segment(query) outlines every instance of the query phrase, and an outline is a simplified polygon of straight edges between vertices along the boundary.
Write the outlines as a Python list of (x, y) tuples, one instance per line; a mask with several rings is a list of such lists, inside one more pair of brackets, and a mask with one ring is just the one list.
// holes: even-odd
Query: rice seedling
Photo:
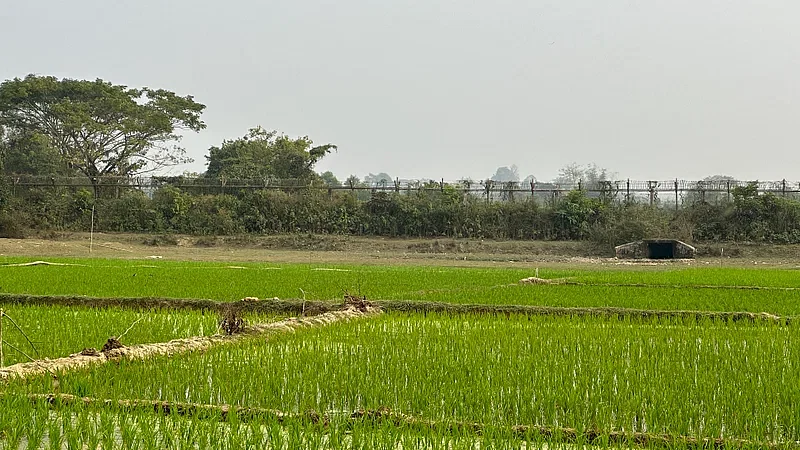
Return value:
[[(271, 419), (246, 423), (238, 422), (235, 417), (221, 421), (214, 417), (200, 419), (176, 415), (161, 415), (143, 411), (132, 412), (110, 407), (96, 410), (77, 407), (44, 409), (22, 397), (12, 401), (7, 397), (0, 401), (1, 407), (15, 406), (13, 412), (19, 419), (13, 422), (4, 422), (5, 437), (0, 437), (0, 449), (37, 448), (134, 448), (144, 450), (170, 448), (180, 449), (187, 448), (251, 449), (255, 448), (332, 450), (341, 449), (400, 449), (451, 450), (545, 448), (570, 448), (583, 447), (582, 443), (562, 445), (558, 437), (546, 437), (539, 435), (520, 436), (502, 430), (488, 429), (481, 433), (465, 432), (442, 428), (419, 428), (400, 424), (364, 422), (336, 419), (324, 424), (317, 424), (295, 420), (288, 421)], [(596, 448), (631, 448), (621, 443), (604, 445), (596, 441)], [(683, 448), (679, 444), (669, 448)]]
[[(533, 270), (481, 268), (336, 266), (319, 267), (305, 264), (269, 265), (250, 264), (235, 266), (207, 263), (154, 262), (145, 266), (134, 261), (77, 260), (82, 266), (0, 266), (0, 292), (48, 295), (82, 295), (106, 297), (161, 297), (207, 299), (229, 301), (251, 296), (262, 298), (306, 298), (310, 300), (338, 300), (347, 292), (366, 295), (370, 299), (427, 301), (466, 304), (531, 305), (588, 307), (600, 306), (666, 310), (684, 309), (695, 310), (766, 312), (781, 315), (800, 315), (800, 290), (744, 290), (721, 288), (724, 286), (793, 287), (797, 271), (776, 269), (751, 269), (689, 268), (627, 271), (570, 271), (542, 270), (540, 275), (550, 279), (566, 279), (571, 283), (583, 283), (589, 285), (546, 285), (520, 286), (518, 281), (532, 274)], [(693, 290), (690, 286), (720, 286)]]
[[(100, 349), (111, 336), (120, 338), (123, 344), (130, 345), (168, 341), (172, 339), (212, 335), (218, 332), (218, 318), (217, 314), (201, 311), (174, 311), (168, 310), (142, 311), (107, 308), (82, 308), (46, 305), (0, 305), (5, 314), (2, 338), (4, 348), (2, 365), (9, 365), (34, 359), (63, 357), (90, 347)], [(270, 322), (279, 318), (275, 315), (245, 315), (250, 323)], [(12, 326), (10, 320), (19, 325), (21, 331)]]
[[(126, 362), (89, 371), (61, 375), (62, 393), (81, 393), (98, 398), (138, 398), (270, 408), (291, 412), (314, 411), (333, 414), (387, 408), (400, 414), (441, 423), (474, 422), (495, 426), (532, 425), (563, 429), (590, 430), (601, 435), (616, 432), (787, 443), (799, 440), (800, 422), (798, 415), (800, 348), (796, 327), (768, 324), (730, 324), (694, 319), (625, 320), (586, 318), (440, 316), (432, 315), (388, 316), (371, 320), (300, 331), (290, 336), (275, 336), (266, 341), (249, 341), (233, 347), (169, 359), (158, 358), (145, 362)], [(48, 379), (30, 379), (22, 390), (49, 392)]]

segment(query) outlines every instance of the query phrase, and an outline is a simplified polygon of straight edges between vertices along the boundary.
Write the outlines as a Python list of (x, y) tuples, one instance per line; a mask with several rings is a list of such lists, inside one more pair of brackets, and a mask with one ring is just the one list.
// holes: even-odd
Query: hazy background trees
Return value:
[(380, 187), (393, 186), (394, 180), (390, 175), (384, 172), (381, 172), (376, 174), (370, 173), (366, 176), (365, 176), (363, 181), (369, 186), (374, 187)]
[(605, 168), (600, 167), (594, 163), (586, 165), (581, 165), (576, 163), (572, 163), (565, 166), (560, 169), (557, 177), (553, 180), (555, 184), (564, 185), (578, 185), (579, 182), (585, 185), (594, 186), (603, 181), (613, 181), (618, 175)]

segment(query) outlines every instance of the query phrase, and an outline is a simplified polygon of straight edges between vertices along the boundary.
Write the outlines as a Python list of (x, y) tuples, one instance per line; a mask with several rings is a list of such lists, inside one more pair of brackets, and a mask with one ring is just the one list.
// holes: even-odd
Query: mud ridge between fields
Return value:
[(709, 319), (736, 322), (741, 321), (748, 321), (753, 322), (760, 321), (771, 322), (789, 325), (792, 321), (792, 317), (779, 316), (764, 312), (731, 312), (680, 310), (651, 310), (609, 307), (565, 307), (522, 305), (493, 305), (471, 304), (457, 304), (434, 302), (402, 301), (375, 301), (371, 302), (387, 312), (443, 313), (456, 314), (482, 314), (509, 315), (513, 314), (569, 317), (580, 316), (586, 316), (616, 318), (632, 318), (651, 319), (662, 318)]
[[(370, 302), (388, 312), (467, 314), (513, 314), (569, 317), (574, 316), (596, 316), (594, 317), (657, 319), (662, 318), (709, 319), (735, 322), (744, 321), (754, 322), (761, 321), (790, 325), (796, 319), (792, 316), (780, 316), (765, 312), (739, 312), (683, 310), (656, 310), (610, 307), (571, 307), (520, 305), (457, 304), (452, 303), (402, 300), (375, 300)], [(103, 308), (121, 308), (137, 310), (207, 310), (221, 313), (233, 308), (240, 312), (298, 314), (314, 316), (341, 310), (341, 304), (325, 301), (281, 300), (244, 300), (229, 302), (200, 299), (149, 298), (113, 298), (70, 296), (39, 296), (19, 294), (0, 294), (0, 304), (25, 305), (52, 305)]]
[(746, 290), (764, 290), (787, 291), (793, 291), (800, 290), (798, 287), (775, 286), (726, 285), (700, 284), (657, 284), (635, 283), (588, 283), (573, 281), (561, 281), (555, 280), (546, 284), (550, 284), (572, 286), (605, 287), (624, 287), (647, 288), (693, 289)]
[(491, 426), (478, 422), (452, 421), (439, 421), (420, 418), (394, 411), (385, 407), (367, 410), (360, 409), (350, 413), (343, 411), (318, 413), (312, 410), (296, 413), (292, 413), (271, 409), (137, 399), (100, 399), (63, 394), (28, 394), (29, 399), (35, 403), (44, 403), (52, 407), (79, 405), (96, 408), (111, 408), (123, 411), (140, 411), (166, 415), (175, 414), (201, 419), (214, 419), (225, 421), (234, 413), (239, 422), (251, 422), (266, 419), (276, 420), (281, 423), (291, 419), (329, 426), (332, 416), (343, 416), (344, 421), (351, 424), (359, 423), (386, 424), (428, 430), (459, 433), (470, 432), (480, 435), (489, 429), (508, 433), (520, 439), (555, 438), (564, 443), (589, 444), (622, 444), (650, 448), (672, 448), (676, 446), (707, 449), (712, 448), (798, 448), (798, 443), (757, 442), (750, 440), (731, 438), (701, 438), (679, 435), (615, 431), (604, 431), (592, 428), (580, 430), (574, 428), (534, 425)]
[(156, 356), (169, 356), (196, 351), (202, 351), (218, 345), (233, 343), (249, 337), (270, 333), (289, 333), (301, 328), (316, 326), (323, 326), (333, 323), (381, 314), (381, 309), (370, 306), (359, 307), (347, 305), (343, 310), (333, 311), (310, 317), (292, 318), (270, 323), (255, 324), (246, 328), (244, 333), (229, 336), (223, 335), (177, 339), (161, 343), (144, 344), (127, 347), (115, 348), (103, 352), (87, 351), (56, 359), (47, 359), (17, 364), (0, 369), (0, 381), (12, 378), (24, 378), (48, 373), (52, 374), (89, 367), (121, 359), (141, 360)]

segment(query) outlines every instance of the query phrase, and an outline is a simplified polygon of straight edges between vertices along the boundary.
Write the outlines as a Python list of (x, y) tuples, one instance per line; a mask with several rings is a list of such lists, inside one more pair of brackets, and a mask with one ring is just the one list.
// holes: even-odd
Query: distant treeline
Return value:
[(607, 251), (614, 245), (646, 237), (674, 237), (692, 242), (729, 241), (800, 243), (800, 201), (771, 194), (759, 194), (756, 185), (734, 188), (730, 200), (712, 204), (702, 202), (677, 210), (633, 202), (614, 202), (587, 196), (585, 192), (576, 190), (545, 204), (528, 199), (502, 202), (490, 202), (451, 188), (415, 191), (410, 193), (378, 192), (359, 197), (359, 193), (319, 191), (244, 190), (215, 194), (195, 194), (167, 184), (148, 195), (138, 190), (126, 190), (108, 197), (98, 197), (89, 189), (33, 188), (10, 195), (8, 187), (0, 187), (0, 236), (12, 237), (24, 235), (27, 230), (89, 231), (94, 208), (94, 230), (108, 232), (163, 233), (210, 235), (297, 233), (339, 234), (396, 237), (434, 237), (545, 240), (584, 240), (592, 242)]

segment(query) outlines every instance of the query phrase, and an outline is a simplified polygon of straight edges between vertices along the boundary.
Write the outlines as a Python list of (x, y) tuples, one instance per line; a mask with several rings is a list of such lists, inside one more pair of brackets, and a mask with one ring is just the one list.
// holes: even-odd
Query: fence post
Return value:
[(442, 177), (440, 186), (440, 190), (443, 194), (444, 190), (444, 178), (443, 179)]
[(629, 203), (630, 203), (630, 180), (628, 177), (626, 185), (626, 202)]
[(650, 200), (649, 201), (650, 206), (653, 206), (655, 197), (656, 182), (654, 181), (648, 181), (648, 187)]
[(726, 184), (727, 186), (726, 193), (727, 191), (727, 200), (728, 204), (730, 202), (731, 190), (731, 185), (730, 180), (727, 180)]
[(679, 202), (678, 183), (678, 179), (676, 178), (674, 183), (675, 197), (675, 210), (677, 213), (679, 206)]
[(785, 197), (786, 195), (786, 181), (784, 178), (782, 181), (782, 196)]

